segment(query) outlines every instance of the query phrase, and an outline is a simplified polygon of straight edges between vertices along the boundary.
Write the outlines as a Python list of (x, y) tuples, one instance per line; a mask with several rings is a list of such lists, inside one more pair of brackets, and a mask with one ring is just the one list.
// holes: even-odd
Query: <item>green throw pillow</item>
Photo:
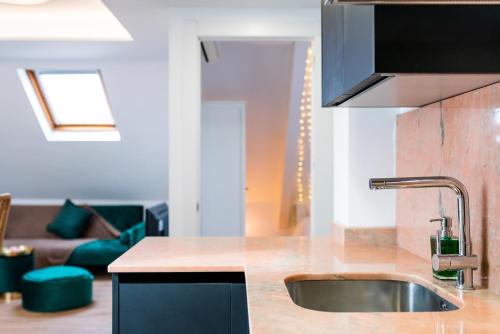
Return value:
[(52, 223), (47, 226), (47, 230), (65, 239), (74, 239), (80, 237), (86, 229), (93, 213), (87, 210), (75, 205), (68, 198), (65, 203), (57, 215)]

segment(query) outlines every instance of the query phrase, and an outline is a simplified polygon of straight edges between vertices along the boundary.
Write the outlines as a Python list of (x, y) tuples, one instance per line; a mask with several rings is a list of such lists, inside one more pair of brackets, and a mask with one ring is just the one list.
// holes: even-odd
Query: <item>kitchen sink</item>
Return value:
[(437, 312), (458, 310), (459, 307), (422, 285), (410, 281), (382, 279), (349, 279), (333, 277), (328, 279), (323, 276), (317, 277), (313, 275), (304, 276), (288, 277), (285, 281), (290, 297), (296, 305), (312, 310), (330, 312)]

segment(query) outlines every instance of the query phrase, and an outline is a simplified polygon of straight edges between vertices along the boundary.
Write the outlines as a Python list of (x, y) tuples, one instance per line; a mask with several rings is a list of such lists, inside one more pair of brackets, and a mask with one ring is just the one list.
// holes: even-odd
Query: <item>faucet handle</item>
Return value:
[(457, 270), (470, 268), (471, 269), (477, 269), (479, 265), (479, 261), (477, 255), (465, 256), (461, 256), (457, 254), (449, 254), (445, 255), (439, 254), (435, 254), (432, 258), (432, 266), (435, 271), (452, 270)]

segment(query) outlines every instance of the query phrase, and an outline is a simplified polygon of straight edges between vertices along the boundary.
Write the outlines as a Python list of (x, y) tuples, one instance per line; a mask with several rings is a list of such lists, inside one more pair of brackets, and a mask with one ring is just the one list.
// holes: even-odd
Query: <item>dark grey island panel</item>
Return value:
[(172, 333), (195, 334), (215, 333), (226, 334), (249, 334), (247, 303), (245, 282), (243, 273), (149, 273), (127, 274), (113, 274), (113, 334), (147, 334)]

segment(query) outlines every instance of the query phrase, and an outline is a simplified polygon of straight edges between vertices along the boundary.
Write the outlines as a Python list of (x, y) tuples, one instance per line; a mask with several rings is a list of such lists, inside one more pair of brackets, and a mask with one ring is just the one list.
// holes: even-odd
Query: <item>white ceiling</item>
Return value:
[(165, 0), (164, 2), (173, 7), (213, 7), (217, 8), (221, 7), (232, 8), (312, 8), (320, 6), (320, 0)]
[(117, 18), (133, 37), (134, 42), (0, 42), (0, 60), (14, 60), (47, 59), (55, 60), (102, 59), (128, 60), (132, 59), (146, 60), (150, 59), (157, 60), (166, 60), (168, 53), (168, 16), (169, 8), (176, 7), (249, 8), (310, 8), (319, 7), (321, 0), (201, 0), (149, 0), (145, 1), (133, 0), (103, 0), (103, 2)]

